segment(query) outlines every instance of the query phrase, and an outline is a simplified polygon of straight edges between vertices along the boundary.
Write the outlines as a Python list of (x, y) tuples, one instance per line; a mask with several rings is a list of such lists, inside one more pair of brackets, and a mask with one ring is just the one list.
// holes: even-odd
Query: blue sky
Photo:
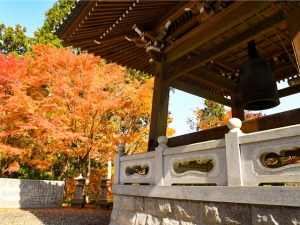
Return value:
[[(35, 0), (31, 1), (25, 0), (0, 0), (0, 23), (3, 23), (7, 26), (13, 26), (13, 27), (17, 24), (27, 28), (26, 35), (32, 37), (35, 30), (43, 25), (45, 17), (44, 14), (48, 9), (52, 7), (56, 0)], [(197, 107), (201, 108), (204, 100), (200, 98), (183, 92), (175, 89), (175, 94), (170, 91), (170, 104), (169, 109), (174, 120), (171, 125), (171, 127), (176, 129), (176, 135), (185, 134), (191, 132), (186, 122), (187, 118), (193, 117), (193, 110)], [(296, 94), (291, 96), (280, 99), (281, 103), (280, 105), (274, 108), (267, 110), (262, 111), (263, 114), (270, 115), (276, 113), (293, 109), (300, 107), (300, 94)], [(278, 89), (281, 89), (287, 86), (286, 82), (282, 82), (278, 84)]]
[(35, 0), (31, 1), (25, 0), (0, 0), (0, 23), (4, 23), (6, 26), (10, 26), (15, 27), (16, 24), (20, 24), (22, 27), (26, 27), (27, 29), (26, 35), (32, 37), (37, 28), (42, 26), (44, 22), (45, 17), (44, 13), (50, 8), (51, 8), (56, 1), (54, 0)]

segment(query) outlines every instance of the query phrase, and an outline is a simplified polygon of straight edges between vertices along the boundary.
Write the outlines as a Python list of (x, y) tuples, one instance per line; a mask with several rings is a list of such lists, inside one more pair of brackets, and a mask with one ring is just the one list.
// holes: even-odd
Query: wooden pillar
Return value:
[(300, 18), (300, 7), (297, 8), (290, 12), (286, 13), (286, 23), (287, 23), (290, 35), (290, 37), (294, 51), (295, 55), (295, 58), (297, 62), (297, 68), (299, 74), (300, 68), (300, 28), (299, 24)]
[(162, 61), (156, 63), (156, 70), (154, 86), (154, 90), (152, 103), (152, 107), (150, 127), (148, 147), (148, 151), (154, 151), (157, 144), (157, 138), (160, 136), (166, 136), (167, 122), (168, 115), (169, 95), (169, 91), (170, 87), (163, 77), (166, 70), (166, 66), (164, 64), (164, 58)]
[(238, 118), (242, 121), (244, 121), (244, 109), (241, 108), (241, 105), (238, 97), (238, 93), (231, 93), (231, 98), (235, 103), (236, 104), (232, 107), (231, 108), (232, 114), (232, 118)]

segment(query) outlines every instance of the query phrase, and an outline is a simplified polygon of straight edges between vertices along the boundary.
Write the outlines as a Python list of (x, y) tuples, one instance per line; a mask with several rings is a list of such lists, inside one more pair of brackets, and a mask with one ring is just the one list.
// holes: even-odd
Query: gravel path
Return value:
[(63, 206), (62, 208), (44, 209), (0, 209), (0, 225), (109, 225), (110, 220), (111, 210), (102, 209), (92, 205), (87, 205), (82, 209), (72, 208), (69, 206)]

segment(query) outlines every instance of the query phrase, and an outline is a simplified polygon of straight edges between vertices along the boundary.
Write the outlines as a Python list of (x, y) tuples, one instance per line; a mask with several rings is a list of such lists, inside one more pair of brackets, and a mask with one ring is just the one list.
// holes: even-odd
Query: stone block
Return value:
[(144, 198), (142, 197), (135, 197), (134, 200), (134, 210), (138, 212), (143, 212), (144, 210)]
[(283, 216), (283, 212), (282, 207), (267, 206), (259, 205), (252, 205), (252, 211), (251, 209), (252, 215), (252, 224), (255, 225), (272, 225), (287, 224), (284, 217)]
[(132, 211), (129, 211), (120, 209), (119, 212), (119, 214), (118, 223), (122, 225), (131, 225), (135, 224), (136, 218), (136, 213)]
[(160, 224), (165, 225), (180, 225), (180, 221), (178, 220), (166, 217), (164, 218), (162, 218), (162, 223)]
[(137, 211), (135, 207), (136, 197), (125, 195), (119, 195), (115, 194), (114, 197), (114, 207), (125, 210), (134, 211), (136, 210)]
[(119, 210), (117, 207), (113, 207), (113, 209), (111, 215), (111, 221), (116, 222), (118, 222), (119, 214), (118, 216)]
[(119, 223), (113, 222), (112, 221), (108, 224), (111, 225), (121, 225)]
[(174, 201), (174, 214), (175, 218), (176, 218), (189, 221), (196, 221), (198, 213), (198, 209), (197, 202), (193, 201)]
[(173, 201), (169, 199), (158, 199), (157, 201), (158, 205), (159, 215), (168, 215), (172, 214), (172, 203)]
[(121, 200), (122, 196), (120, 195), (114, 194), (114, 200), (113, 198), (114, 206), (115, 207), (121, 208), (120, 207), (118, 207), (122, 205)]
[(147, 214), (141, 213), (137, 213), (135, 224), (136, 225), (145, 225), (146, 223), (147, 218)]
[(200, 225), (200, 223), (188, 221), (180, 221), (180, 225)]
[(147, 215), (146, 225), (161, 225), (161, 218), (157, 216), (149, 215)]
[(198, 207), (199, 213), (200, 221), (206, 224), (221, 224), (221, 217), (220, 219), (218, 204), (210, 203), (202, 203), (199, 208)]
[(287, 224), (298, 225), (300, 225), (300, 215), (299, 211), (300, 209), (295, 207), (283, 207), (282, 210), (283, 210), (283, 214), (284, 220), (285, 220)]
[(217, 204), (220, 206), (220, 212), (219, 210), (221, 221), (222, 219), (222, 224), (227, 225), (235, 225), (241, 224), (245, 225), (247, 224), (251, 224), (251, 213), (249, 213), (251, 209), (251, 208), (249, 205), (245, 204), (233, 204), (227, 203), (229, 204), (222, 203)]
[(131, 210), (129, 211), (134, 211), (134, 197), (132, 196), (131, 196), (126, 195), (122, 196), (122, 209)]
[(145, 209), (145, 213), (154, 215), (158, 215), (158, 206), (157, 199), (155, 198), (146, 198), (144, 199)]

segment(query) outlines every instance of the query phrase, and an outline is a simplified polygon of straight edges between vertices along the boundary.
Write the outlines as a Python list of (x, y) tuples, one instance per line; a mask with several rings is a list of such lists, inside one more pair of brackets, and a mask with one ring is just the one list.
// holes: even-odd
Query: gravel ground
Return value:
[(0, 209), (0, 225), (109, 225), (111, 212), (111, 208), (110, 210), (99, 208), (93, 205), (87, 205), (81, 209), (73, 208), (69, 206), (63, 206), (62, 208), (44, 209)]

